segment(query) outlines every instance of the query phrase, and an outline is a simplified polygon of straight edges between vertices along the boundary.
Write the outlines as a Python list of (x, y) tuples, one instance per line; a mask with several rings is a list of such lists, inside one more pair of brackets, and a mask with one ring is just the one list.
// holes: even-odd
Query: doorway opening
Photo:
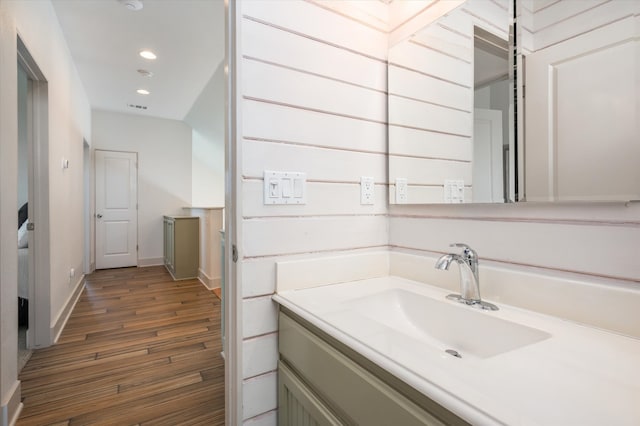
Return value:
[(502, 203), (513, 198), (513, 189), (511, 184), (509, 156), (511, 127), (509, 118), (511, 109), (508, 52), (508, 41), (501, 38), (479, 27), (474, 27), (474, 112), (472, 176), (473, 190), (473, 203)]
[(21, 368), (28, 358), (31, 349), (50, 345), (52, 340), (50, 330), (49, 281), (50, 277), (49, 264), (49, 190), (48, 131), (48, 82), (22, 40), (18, 37), (17, 41), (18, 93), (19, 162), (18, 201), (19, 207), (24, 208), (18, 223), (23, 227), (22, 238), (18, 240), (19, 275), (18, 279), (19, 295), (19, 363)]

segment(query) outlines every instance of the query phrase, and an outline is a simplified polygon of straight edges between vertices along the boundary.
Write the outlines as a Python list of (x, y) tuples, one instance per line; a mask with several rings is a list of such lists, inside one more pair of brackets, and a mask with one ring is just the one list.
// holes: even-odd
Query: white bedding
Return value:
[(28, 248), (22, 248), (18, 250), (18, 296), (25, 299), (28, 299), (29, 292), (28, 291)]

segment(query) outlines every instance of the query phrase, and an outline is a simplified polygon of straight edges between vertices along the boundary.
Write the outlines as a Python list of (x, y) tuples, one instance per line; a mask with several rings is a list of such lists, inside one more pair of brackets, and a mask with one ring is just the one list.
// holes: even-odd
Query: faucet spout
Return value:
[(462, 247), (464, 251), (460, 254), (450, 253), (442, 256), (438, 259), (435, 265), (436, 269), (443, 270), (448, 270), (452, 262), (458, 263), (460, 268), (460, 288), (461, 290), (459, 295), (453, 294), (447, 296), (448, 299), (454, 300), (469, 305), (479, 307), (483, 309), (494, 310), (498, 309), (495, 305), (488, 303), (482, 301), (480, 295), (478, 269), (478, 257), (476, 252), (468, 246), (464, 244), (457, 243), (450, 246)]
[(458, 256), (457, 262), (460, 267), (460, 274), (461, 296), (466, 304), (473, 304), (480, 303), (481, 301), (478, 276), (477, 275), (477, 268), (474, 270), (468, 263)]
[(456, 255), (452, 254), (448, 254), (441, 256), (437, 261), (435, 267), (440, 270), (448, 270)]

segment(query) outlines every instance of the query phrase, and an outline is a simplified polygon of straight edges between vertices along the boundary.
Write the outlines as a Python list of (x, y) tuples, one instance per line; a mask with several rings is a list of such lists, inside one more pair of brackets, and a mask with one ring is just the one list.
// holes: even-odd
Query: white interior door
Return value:
[(137, 153), (106, 151), (96, 150), (95, 166), (96, 174), (96, 269), (102, 269), (124, 267), (137, 265)]
[(503, 173), (503, 147), (502, 124), (502, 111), (476, 108), (474, 112), (472, 190), (473, 202), (486, 203), (504, 202)]

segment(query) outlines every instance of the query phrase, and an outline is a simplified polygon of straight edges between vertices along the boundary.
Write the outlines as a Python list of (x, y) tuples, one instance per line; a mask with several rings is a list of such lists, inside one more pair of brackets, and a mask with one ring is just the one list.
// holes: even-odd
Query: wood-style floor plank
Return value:
[(144, 268), (128, 268), (99, 271), (87, 277), (85, 289), (73, 311), (57, 344), (48, 348), (36, 350), (20, 374), (24, 407), (17, 426), (108, 425), (224, 425), (224, 364), (221, 356), (220, 301), (197, 280), (173, 281), (163, 266)]

